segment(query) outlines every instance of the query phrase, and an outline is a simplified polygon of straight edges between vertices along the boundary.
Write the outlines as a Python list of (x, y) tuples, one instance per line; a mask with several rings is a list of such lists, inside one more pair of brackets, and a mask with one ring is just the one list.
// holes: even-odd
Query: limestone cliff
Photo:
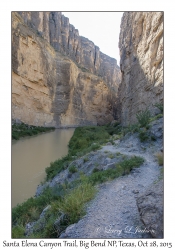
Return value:
[(121, 58), (120, 62), (120, 66), (122, 73), (122, 81), (119, 90), (120, 102), (118, 105), (118, 116), (124, 125), (135, 122), (137, 112), (143, 110), (147, 107), (154, 113), (155, 109), (154, 104), (157, 103), (163, 102), (163, 12), (125, 12), (122, 18), (119, 42), (120, 54)]
[(116, 108), (115, 100), (120, 78), (120, 71), (115, 59), (109, 57), (101, 52), (97, 46), (87, 39), (79, 36), (78, 31), (69, 23), (69, 19), (65, 17), (59, 12), (22, 12), (18, 13), (14, 12), (12, 14), (12, 112), (12, 118), (21, 120), (26, 123), (33, 125), (52, 126), (57, 127), (107, 123), (115, 118)]

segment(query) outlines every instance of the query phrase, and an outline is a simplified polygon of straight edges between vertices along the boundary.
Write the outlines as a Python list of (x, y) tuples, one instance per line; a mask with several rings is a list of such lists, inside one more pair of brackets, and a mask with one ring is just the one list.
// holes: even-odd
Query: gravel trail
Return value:
[(119, 152), (123, 154), (131, 156), (134, 155), (143, 157), (145, 160), (140, 168), (133, 169), (129, 175), (120, 177), (112, 181), (102, 184), (98, 186), (98, 192), (94, 200), (87, 205), (86, 214), (78, 223), (69, 226), (64, 233), (61, 234), (60, 238), (153, 238), (149, 232), (144, 226), (141, 221), (136, 203), (136, 197), (150, 186), (153, 182), (157, 180), (160, 174), (160, 168), (153, 154), (161, 149), (162, 143), (158, 142), (145, 148), (142, 145), (136, 137), (131, 136), (123, 141), (119, 142), (118, 145), (108, 145), (103, 147), (100, 151), (110, 151), (111, 153), (115, 153)]

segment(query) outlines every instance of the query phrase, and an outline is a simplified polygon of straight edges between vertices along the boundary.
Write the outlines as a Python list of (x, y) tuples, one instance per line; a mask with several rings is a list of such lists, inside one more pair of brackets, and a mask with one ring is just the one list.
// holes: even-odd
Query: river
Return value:
[(45, 172), (45, 168), (49, 166), (51, 162), (55, 161), (68, 153), (68, 143), (74, 132), (73, 127), (68, 129), (57, 129), (54, 131), (45, 133), (30, 137), (23, 138), (18, 141), (13, 141), (12, 144), (12, 207), (16, 206), (19, 203), (21, 203), (28, 199), (29, 197), (34, 196), (37, 186), (43, 181), (46, 175)]

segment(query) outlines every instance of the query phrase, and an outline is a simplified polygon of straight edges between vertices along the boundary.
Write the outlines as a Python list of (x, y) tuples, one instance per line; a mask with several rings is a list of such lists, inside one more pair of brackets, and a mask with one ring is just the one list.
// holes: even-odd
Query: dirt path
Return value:
[(151, 238), (151, 236), (140, 220), (138, 209), (136, 203), (136, 196), (146, 190), (148, 186), (158, 179), (160, 172), (160, 168), (157, 163), (153, 153), (159, 151), (162, 145), (160, 142), (153, 145), (149, 145), (147, 149), (142, 146), (137, 138), (130, 136), (116, 146), (110, 145), (104, 146), (100, 151), (105, 151), (107, 150), (113, 153), (119, 152), (123, 154), (140, 156), (144, 158), (145, 162), (140, 168), (132, 170), (131, 174), (127, 176), (123, 176), (112, 181), (98, 186), (99, 191), (95, 199), (88, 204), (87, 209), (87, 214), (77, 223), (69, 226), (66, 230), (59, 238)]

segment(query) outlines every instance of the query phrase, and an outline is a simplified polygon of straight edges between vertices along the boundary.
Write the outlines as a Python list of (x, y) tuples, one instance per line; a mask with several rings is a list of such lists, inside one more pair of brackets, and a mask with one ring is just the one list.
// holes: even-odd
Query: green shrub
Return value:
[(161, 103), (156, 103), (154, 106), (158, 108), (161, 112), (163, 115), (163, 104)]
[(133, 168), (139, 167), (144, 161), (144, 159), (143, 158), (134, 156), (135, 157), (129, 158), (131, 159), (126, 159), (118, 164), (116, 164), (116, 168), (114, 169), (109, 169), (101, 171), (95, 171), (88, 177), (88, 181), (94, 185), (98, 183), (102, 183), (113, 179), (125, 174), (129, 174), (129, 173), (132, 169)]
[(140, 131), (139, 134), (139, 138), (141, 142), (143, 142), (149, 139), (149, 137), (146, 131)]
[(151, 116), (150, 111), (147, 109), (143, 111), (140, 111), (140, 112), (136, 114), (136, 117), (141, 127), (145, 127), (149, 124), (149, 120)]
[(13, 227), (12, 230), (12, 238), (24, 238), (25, 229), (24, 226), (20, 225), (17, 225)]
[(93, 144), (89, 147), (90, 152), (91, 151), (95, 151), (99, 149), (100, 149), (100, 145), (97, 143), (95, 143)]
[(76, 167), (77, 166), (70, 166), (69, 168), (69, 172), (72, 173), (74, 173), (78, 171)]
[(121, 156), (122, 154), (119, 152), (116, 153), (117, 156)]
[(140, 166), (142, 163), (143, 165), (144, 159), (140, 157), (135, 156), (129, 159), (127, 159), (120, 163), (119, 164), (124, 170), (124, 174), (125, 172), (129, 173), (132, 169), (132, 168), (136, 168)]
[(126, 135), (128, 133), (134, 133), (139, 132), (139, 124), (134, 124), (130, 125), (126, 127), (123, 128), (123, 134)]
[(92, 172), (93, 173), (94, 173), (101, 171), (97, 168), (94, 168)]
[(159, 114), (155, 116), (150, 118), (150, 122), (152, 122), (158, 119), (163, 117), (163, 114)]
[(12, 139), (18, 140), (19, 138), (19, 137), (16, 132), (12, 132)]
[(109, 137), (109, 135), (107, 131), (104, 129), (107, 127), (103, 126), (90, 126), (86, 127), (82, 127), (76, 128), (74, 133), (69, 143), (69, 154), (72, 155), (78, 155), (76, 154), (82, 152), (82, 154), (85, 154), (93, 150), (96, 150), (100, 148), (100, 144), (104, 143)]
[(46, 180), (48, 180), (52, 179), (52, 178), (63, 170), (67, 168), (69, 164), (72, 159), (72, 157), (68, 154), (67, 156), (63, 157), (62, 158), (50, 163), (50, 166), (45, 169), (47, 175), (46, 176)]
[[(33, 220), (37, 220), (39, 217), (39, 215), (46, 206), (52, 202), (50, 201), (57, 200), (64, 194), (63, 186), (60, 186), (54, 189), (48, 188), (44, 189), (46, 190), (39, 196), (34, 198), (32, 197), (30, 198), (26, 201), (19, 205), (18, 205), (12, 209), (12, 222), (14, 226), (17, 223), (23, 225), (28, 222)], [(54, 191), (57, 189), (57, 194), (56, 191)], [(37, 211), (36, 209), (37, 207)]]
[(113, 125), (113, 127), (121, 126), (120, 125), (120, 123), (119, 122), (115, 122)]
[(36, 135), (40, 133), (54, 130), (54, 128), (52, 127), (44, 127), (28, 125), (23, 123), (19, 124), (13, 124), (12, 127), (12, 139), (18, 140), (21, 137)]
[(152, 141), (156, 141), (156, 137), (153, 135), (152, 134), (151, 139)]
[(88, 161), (90, 160), (88, 159), (90, 158), (86, 157), (82, 160), (84, 160), (84, 163)]
[(112, 158), (113, 160), (114, 156), (113, 154), (109, 154), (108, 156), (111, 160)]

